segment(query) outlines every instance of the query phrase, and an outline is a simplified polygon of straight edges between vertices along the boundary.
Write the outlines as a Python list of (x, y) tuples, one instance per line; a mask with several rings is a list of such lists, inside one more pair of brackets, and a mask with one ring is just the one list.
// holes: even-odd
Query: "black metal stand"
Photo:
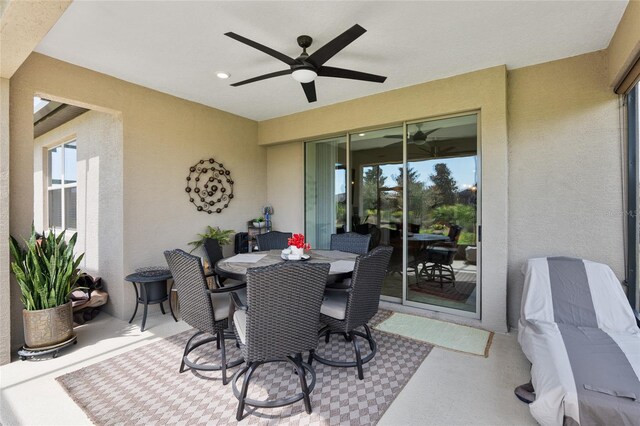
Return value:
[(25, 346), (17, 352), (22, 362), (28, 358), (37, 357), (45, 355), (52, 354), (52, 358), (56, 358), (60, 350), (73, 344), (77, 344), (77, 338), (74, 334), (70, 339), (55, 345), (50, 346), (41, 348), (30, 348)]
[[(366, 334), (353, 330), (348, 333), (342, 333), (347, 341), (351, 341), (353, 344), (356, 357), (356, 361), (340, 361), (328, 359), (320, 356), (314, 351), (311, 351), (308, 361), (310, 365), (313, 359), (323, 364), (336, 367), (357, 367), (358, 377), (361, 381), (364, 378), (362, 366), (372, 360), (377, 351), (377, 345), (371, 334), (369, 326), (365, 324), (364, 327)], [(362, 358), (359, 345), (356, 336), (363, 338), (368, 342), (371, 351), (366, 357)], [(319, 333), (319, 338), (325, 337), (325, 342), (328, 343), (332, 333), (327, 325)]]
[[(251, 362), (241, 369), (237, 371), (232, 380), (232, 389), (234, 394), (239, 401), (236, 417), (238, 421), (242, 420), (245, 405), (262, 408), (274, 408), (289, 405), (304, 399), (305, 411), (310, 415), (312, 411), (310, 400), (310, 394), (314, 389), (316, 382), (316, 377), (315, 370), (308, 364), (301, 361), (301, 356), (297, 354), (296, 358), (289, 356), (285, 359), (258, 361)], [(286, 362), (291, 363), (294, 367), (294, 371), (299, 377), (302, 392), (286, 397), (274, 400), (256, 400), (247, 397), (248, 386), (252, 375), (259, 366), (266, 363), (275, 362)], [(244, 374), (245, 375), (241, 390), (238, 389), (237, 382)], [(311, 381), (309, 384), (306, 379), (307, 373), (310, 375)]]
[[(131, 324), (137, 313), (138, 305), (143, 304), (144, 308), (141, 331), (144, 331), (146, 323), (148, 309), (148, 305), (155, 304), (160, 304), (161, 311), (164, 316), (165, 312), (163, 302), (168, 300), (167, 285), (167, 280), (173, 277), (168, 271), (161, 274), (153, 274), (151, 270), (144, 273), (135, 273), (129, 275), (124, 279), (133, 283), (136, 294), (136, 303), (134, 311), (129, 323)], [(177, 321), (170, 303), (169, 304), (170, 310), (173, 318)]]

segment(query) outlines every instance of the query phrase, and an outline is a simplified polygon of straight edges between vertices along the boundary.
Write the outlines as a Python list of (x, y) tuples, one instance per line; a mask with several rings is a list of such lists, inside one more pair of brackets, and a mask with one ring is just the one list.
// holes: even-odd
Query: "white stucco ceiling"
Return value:
[[(257, 120), (272, 118), (445, 77), (504, 64), (510, 69), (540, 63), (606, 48), (625, 9), (627, 1), (385, 1), (329, 2), (301, 1), (257, 2), (235, 1), (83, 1), (75, 0), (37, 48), (37, 52), (153, 89)], [(223, 35), (230, 30), (296, 58), (300, 52), (295, 38), (304, 33), (314, 38), (310, 53), (356, 23), (368, 31), (325, 64), (388, 76), (387, 81), (381, 84), (331, 78), (316, 78), (318, 102), (308, 104), (299, 84), (287, 75), (234, 88), (229, 84), (266, 73), (286, 69), (288, 65)], [(227, 81), (216, 78), (216, 71), (226, 71), (232, 75)]]

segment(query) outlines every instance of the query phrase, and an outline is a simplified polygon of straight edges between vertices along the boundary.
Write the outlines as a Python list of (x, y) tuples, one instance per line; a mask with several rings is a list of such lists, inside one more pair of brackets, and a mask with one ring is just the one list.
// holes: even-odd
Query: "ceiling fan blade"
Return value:
[(288, 56), (273, 49), (251, 40), (239, 35), (232, 32), (228, 32), (224, 34), (229, 37), (245, 44), (263, 52), (291, 66), (297, 64), (296, 60)]
[(402, 139), (403, 136), (401, 135), (386, 135), (382, 137), (386, 138), (401, 139)]
[(315, 102), (317, 99), (316, 94), (316, 90), (314, 81), (312, 81), (308, 83), (301, 83), (301, 84), (306, 96), (309, 103)]
[(318, 76), (350, 79), (373, 82), (382, 83), (386, 80), (387, 77), (366, 73), (347, 69), (323, 66), (318, 71)]
[(308, 57), (307, 61), (318, 67), (322, 66), (326, 62), (352, 42), (366, 32), (365, 29), (357, 24), (355, 25), (324, 45)]
[(242, 81), (235, 83), (231, 84), (231, 86), (236, 87), (250, 83), (271, 78), (284, 75), (291, 74), (292, 70), (290, 69), (288, 70), (284, 70), (270, 73), (259, 76)]

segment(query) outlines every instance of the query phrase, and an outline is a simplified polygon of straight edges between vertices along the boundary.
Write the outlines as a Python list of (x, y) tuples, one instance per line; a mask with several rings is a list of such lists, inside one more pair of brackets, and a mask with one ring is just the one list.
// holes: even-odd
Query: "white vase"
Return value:
[(304, 249), (302, 248), (298, 248), (294, 246), (290, 246), (291, 254), (300, 256), (301, 258), (304, 253)]

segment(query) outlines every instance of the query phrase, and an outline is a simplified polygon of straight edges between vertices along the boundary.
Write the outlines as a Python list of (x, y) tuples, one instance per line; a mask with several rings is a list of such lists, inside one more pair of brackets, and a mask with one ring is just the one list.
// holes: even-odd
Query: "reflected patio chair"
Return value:
[[(314, 390), (316, 379), (315, 371), (309, 364), (302, 362), (302, 353), (317, 348), (320, 311), (324, 289), (328, 276), (330, 266), (327, 262), (314, 264), (298, 262), (287, 262), (274, 265), (252, 268), (247, 271), (247, 297), (246, 304), (234, 297), (234, 303), (239, 309), (233, 315), (235, 331), (246, 365), (233, 376), (232, 385), (234, 394), (239, 401), (236, 416), (237, 420), (242, 420), (245, 405), (264, 408), (280, 407), (304, 400), (306, 412), (311, 413), (310, 393)], [(292, 364), (300, 382), (301, 392), (275, 400), (254, 400), (247, 395), (249, 384), (256, 369), (261, 365), (270, 362), (287, 362)], [(238, 380), (243, 376), (242, 387), (238, 390)], [(309, 384), (307, 378), (311, 379)]]
[(288, 239), (292, 237), (292, 232), (287, 232), (271, 231), (264, 234), (260, 234), (256, 235), (257, 243), (260, 251), (267, 251), (277, 249), (284, 249), (289, 246)]
[[(181, 306), (181, 319), (198, 330), (186, 343), (180, 366), (180, 372), (185, 371), (185, 365), (194, 370), (214, 371), (221, 370), (223, 385), (227, 383), (226, 369), (242, 364), (243, 359), (227, 361), (226, 357), (225, 338), (234, 339), (233, 334), (223, 332), (229, 325), (228, 319), (231, 305), (230, 294), (234, 294), (240, 300), (246, 299), (246, 293), (244, 288), (232, 287), (209, 289), (200, 258), (189, 254), (178, 249), (163, 252), (174, 280)], [(199, 364), (190, 360), (188, 356), (193, 350), (203, 345), (215, 341), (221, 352), (221, 364)], [(195, 341), (193, 340), (204, 334), (211, 336)]]
[(428, 247), (425, 252), (424, 257), (420, 259), (422, 266), (419, 272), (419, 276), (423, 276), (430, 281), (439, 281), (441, 289), (443, 286), (444, 282), (451, 282), (455, 286), (455, 273), (452, 266), (454, 260), (457, 253), (457, 245), (461, 232), (462, 228), (456, 224), (450, 227), (448, 235), (450, 241), (441, 242)]
[[(321, 307), (320, 321), (326, 325), (319, 331), (319, 337), (325, 337), (325, 342), (329, 343), (331, 333), (340, 333), (353, 343), (356, 361), (341, 361), (328, 359), (314, 351), (310, 352), (309, 363), (314, 359), (323, 364), (338, 367), (357, 367), (358, 378), (363, 380), (363, 365), (373, 359), (377, 351), (376, 343), (367, 324), (377, 312), (382, 286), (393, 248), (387, 246), (379, 246), (367, 254), (359, 256), (356, 260), (352, 279), (351, 288), (347, 291), (327, 291)], [(361, 357), (358, 337), (364, 338), (372, 351), (364, 358)], [(360, 327), (364, 328), (365, 333), (355, 330)]]

